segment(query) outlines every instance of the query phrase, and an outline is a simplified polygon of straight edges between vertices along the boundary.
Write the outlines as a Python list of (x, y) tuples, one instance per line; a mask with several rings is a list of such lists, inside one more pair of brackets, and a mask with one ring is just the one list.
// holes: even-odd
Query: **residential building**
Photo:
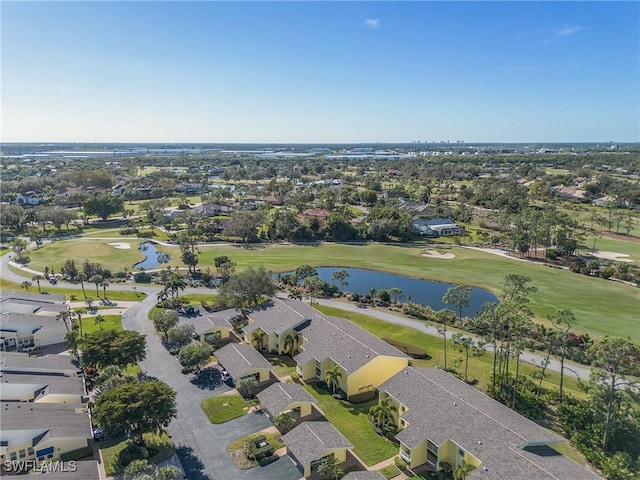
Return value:
[(347, 452), (354, 447), (330, 422), (305, 422), (281, 437), (285, 444), (290, 457), (302, 473), (304, 477), (308, 477), (317, 472), (317, 467), (326, 459), (333, 458), (337, 464), (345, 462), (347, 458)]
[(0, 313), (16, 313), (36, 315), (47, 315), (56, 316), (61, 312), (68, 311), (68, 307), (65, 295), (51, 294), (44, 295), (44, 294), (13, 291), (2, 291), (0, 294)]
[(299, 418), (311, 415), (312, 411), (312, 405), (318, 402), (298, 383), (283, 383), (277, 382), (256, 395), (263, 407), (265, 412), (269, 418), (273, 419), (282, 413), (290, 413)]
[(400, 443), (399, 454), (411, 468), (425, 466), (434, 470), (439, 468), (440, 462), (449, 462), (455, 469), (466, 463), (476, 467), (467, 478), (471, 480), (501, 480), (511, 478), (522, 480), (588, 480), (601, 478), (557, 452), (551, 446), (565, 440), (531, 421), (471, 386), (442, 370), (410, 367), (398, 373), (379, 387), (379, 401), (390, 405), (393, 422), (398, 428), (396, 438)]
[(450, 219), (444, 219), (440, 218), (430, 219), (415, 218), (412, 225), (415, 231), (422, 235), (432, 237), (459, 235), (464, 234), (464, 227), (457, 224)]
[(387, 478), (378, 471), (353, 471), (355, 472), (350, 472), (345, 475), (341, 480), (384, 480)]
[(3, 352), (0, 358), (0, 372), (4, 373), (27, 374), (39, 374), (56, 375), (73, 376), (81, 374), (81, 370), (79, 366), (77, 358), (71, 355), (56, 355), (52, 354), (39, 357), (31, 357), (28, 353), (20, 352)]
[(220, 338), (223, 339), (229, 338), (233, 329), (233, 320), (242, 316), (234, 309), (220, 310), (222, 311), (213, 312), (184, 319), (181, 319), (181, 323), (194, 326), (196, 333), (201, 341), (205, 341), (207, 336), (215, 332), (220, 333)]
[(229, 215), (234, 212), (234, 208), (230, 206), (217, 204), (203, 204), (193, 208), (189, 210), (189, 213), (196, 215), (208, 216)]
[(324, 209), (315, 208), (303, 210), (302, 215), (303, 217), (308, 219), (315, 218), (319, 221), (322, 226), (328, 217), (333, 213), (329, 211)]
[(258, 383), (267, 382), (270, 378), (270, 374), (273, 369), (272, 365), (258, 352), (250, 345), (231, 343), (217, 350), (215, 354), (219, 364), (223, 366), (230, 374), (237, 384), (240, 380), (248, 378), (254, 378)]
[(22, 193), (18, 193), (16, 199), (16, 203), (20, 205), (39, 205), (47, 200), (47, 198), (43, 192), (39, 191), (29, 191)]
[(21, 402), (64, 403), (84, 403), (88, 400), (83, 376), (70, 376), (35, 374), (30, 374), (2, 372), (0, 376), (0, 402), (8, 402), (17, 401)]
[(293, 357), (296, 362), (296, 370), (302, 381), (318, 380), (325, 381), (327, 371), (337, 367), (339, 374), (337, 379), (339, 388), (349, 397), (372, 392), (381, 384), (408, 365), (409, 357), (384, 341), (362, 329), (346, 319), (326, 316), (301, 301), (274, 297), (269, 303), (248, 314), (249, 323), (244, 329), (246, 341), (253, 342), (253, 333), (258, 329), (264, 331), (263, 344), (268, 351), (279, 353), (288, 352), (290, 343), (289, 336), (293, 341), (293, 349), (300, 352)]
[(7, 402), (2, 405), (2, 428), (0, 432), (0, 465), (7, 461), (41, 461), (59, 459), (62, 454), (88, 448), (88, 441), (92, 436), (91, 425), (86, 405), (78, 403), (41, 403)]
[(19, 350), (31, 350), (50, 345), (60, 344), (65, 342), (65, 336), (71, 327), (62, 319), (58, 320), (56, 317), (45, 315), (22, 314), (16, 313), (2, 313), (0, 316), (0, 350), (14, 349)]
[(126, 189), (126, 185), (122, 183), (118, 183), (111, 188), (111, 196), (122, 196), (124, 193)]

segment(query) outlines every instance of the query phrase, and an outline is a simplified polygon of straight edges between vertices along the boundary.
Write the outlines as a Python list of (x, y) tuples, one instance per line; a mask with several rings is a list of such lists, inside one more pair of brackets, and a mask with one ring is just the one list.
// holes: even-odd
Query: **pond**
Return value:
[(159, 266), (165, 263), (167, 263), (171, 260), (170, 256), (158, 250), (153, 243), (149, 242), (144, 242), (140, 244), (139, 250), (147, 257), (143, 261), (139, 262), (134, 265), (134, 268), (139, 269), (143, 269), (148, 270)]
[[(406, 301), (409, 295), (413, 303), (428, 305), (436, 311), (445, 308), (456, 311), (456, 306), (443, 303), (442, 298), (448, 289), (456, 285), (447, 283), (420, 279), (376, 271), (354, 268), (330, 267), (321, 267), (317, 269), (319, 277), (324, 281), (335, 284), (340, 288), (340, 283), (336, 280), (332, 280), (332, 274), (339, 270), (345, 270), (350, 274), (346, 279), (347, 284), (345, 291), (366, 295), (372, 286), (377, 290), (388, 290), (395, 287), (400, 288), (404, 294), (402, 301)], [(497, 296), (486, 290), (472, 287), (472, 291), (470, 305), (462, 310), (463, 316), (472, 316), (479, 312), (484, 302), (498, 302)]]

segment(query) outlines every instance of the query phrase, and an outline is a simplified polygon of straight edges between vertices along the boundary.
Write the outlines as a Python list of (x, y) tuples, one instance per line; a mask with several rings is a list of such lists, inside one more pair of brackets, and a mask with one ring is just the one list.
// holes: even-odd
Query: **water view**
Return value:
[[(349, 271), (349, 276), (346, 280), (349, 285), (345, 287), (345, 291), (367, 295), (372, 286), (377, 290), (386, 290), (396, 287), (401, 289), (404, 294), (403, 302), (410, 298), (412, 302), (427, 305), (437, 311), (444, 308), (455, 310), (454, 306), (441, 302), (446, 290), (456, 285), (447, 283), (413, 278), (394, 274), (369, 270), (354, 268), (328, 267), (321, 267), (316, 269), (320, 278), (325, 281), (340, 286), (339, 282), (332, 280), (332, 275), (335, 271), (344, 270)], [(484, 302), (498, 302), (497, 297), (492, 293), (484, 289), (472, 288), (470, 305), (463, 309), (463, 315), (472, 316), (479, 312)]]
[(139, 262), (134, 265), (134, 268), (139, 269), (151, 269), (159, 266), (165, 263), (167, 263), (171, 260), (170, 256), (158, 250), (153, 243), (149, 242), (145, 242), (140, 245), (139, 249), (146, 257), (143, 261)]

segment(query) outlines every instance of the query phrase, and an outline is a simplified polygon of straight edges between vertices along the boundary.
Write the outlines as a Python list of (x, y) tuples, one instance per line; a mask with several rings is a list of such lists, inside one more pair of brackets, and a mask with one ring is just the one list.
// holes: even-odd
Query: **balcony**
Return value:
[(408, 463), (412, 462), (411, 461), (411, 459), (410, 452), (407, 452), (401, 449), (399, 451), (399, 455), (402, 459)]

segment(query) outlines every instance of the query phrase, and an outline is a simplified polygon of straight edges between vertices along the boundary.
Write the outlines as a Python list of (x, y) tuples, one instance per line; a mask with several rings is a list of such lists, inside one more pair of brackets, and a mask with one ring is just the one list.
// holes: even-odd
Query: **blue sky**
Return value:
[(495, 142), (640, 141), (640, 2), (206, 2), (1, 2), (2, 141), (176, 142), (387, 142), (459, 140)]

